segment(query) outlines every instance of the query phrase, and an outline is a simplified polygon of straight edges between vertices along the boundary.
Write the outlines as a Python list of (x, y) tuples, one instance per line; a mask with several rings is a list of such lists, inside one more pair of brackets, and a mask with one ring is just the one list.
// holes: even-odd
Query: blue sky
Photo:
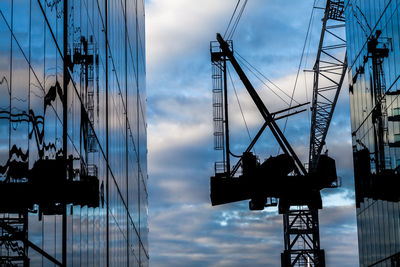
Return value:
[[(150, 261), (151, 266), (280, 266), (280, 254), (283, 250), (283, 233), (282, 216), (273, 208), (260, 212), (250, 212), (246, 201), (211, 208), (209, 198), (209, 177), (213, 175), (213, 164), (221, 155), (213, 150), (211, 91), (211, 67), (209, 51), (209, 41), (214, 40), (216, 32), (224, 33), (237, 0), (205, 0), (199, 1), (177, 0), (148, 0), (146, 8), (146, 33), (148, 129)], [(292, 93), (308, 23), (314, 0), (299, 1), (293, 0), (250, 0), (233, 38), (235, 50), (288, 94)], [(352, 165), (350, 122), (348, 89), (344, 87), (338, 103), (327, 141), (329, 154), (336, 159), (338, 174), (342, 177), (343, 185), (340, 189), (323, 191), (324, 210), (320, 212), (320, 227), (321, 243), (326, 252), (327, 266), (358, 266), (358, 260)], [(307, 162), (309, 139), (309, 112), (289, 118), (286, 135), (303, 162)], [(231, 140), (233, 153), (240, 154), (250, 142), (235, 97), (230, 87)], [(231, 68), (233, 79), (252, 137), (262, 125), (262, 119)], [(311, 69), (315, 59), (321, 24), (322, 11), (316, 11), (302, 68)], [(250, 79), (269, 109), (273, 111), (286, 108), (287, 104), (249, 74)], [(312, 74), (301, 71), (295, 95), (297, 102), (310, 101)], [(277, 154), (277, 145), (267, 130), (256, 147), (257, 154), (263, 159)], [(320, 0), (317, 5), (322, 6), (324, 1)], [(284, 120), (278, 124), (283, 128)]]

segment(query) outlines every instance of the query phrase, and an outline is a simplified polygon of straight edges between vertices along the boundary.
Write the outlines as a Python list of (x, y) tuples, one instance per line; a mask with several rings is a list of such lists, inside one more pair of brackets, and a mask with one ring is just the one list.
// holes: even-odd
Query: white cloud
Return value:
[(328, 195), (329, 194), (322, 194), (323, 204), (324, 207), (334, 207), (349, 206), (353, 206), (355, 203), (353, 194), (349, 194), (348, 190), (328, 189), (326, 190), (335, 190), (334, 192)]
[[(223, 209), (216, 209), (204, 204), (198, 205), (178, 205), (155, 212), (150, 216), (151, 242), (157, 246), (151, 246), (152, 264), (158, 266), (169, 266), (173, 264), (177, 266), (185, 266), (189, 263), (194, 266), (279, 266), (279, 260), (283, 247), (283, 228), (281, 215), (262, 212), (252, 212), (244, 210), (238, 211), (227, 211)], [(321, 213), (321, 231), (326, 234), (321, 235), (322, 248), (326, 249), (326, 255), (328, 259), (328, 264), (334, 266), (354, 266), (357, 262), (356, 231), (355, 227), (348, 227), (355, 224), (355, 212), (353, 206), (342, 206), (324, 209)], [(219, 219), (230, 217), (222, 227)], [(338, 253), (343, 256), (335, 257)]]
[(165, 62), (175, 62), (183, 56), (191, 57), (203, 49), (206, 51), (209, 44), (209, 39), (214, 38), (217, 30), (222, 31), (226, 26), (226, 20), (231, 13), (236, 0), (225, 1), (205, 0), (200, 1), (174, 0), (150, 0), (146, 7), (147, 11), (146, 31), (148, 67), (152, 68)]

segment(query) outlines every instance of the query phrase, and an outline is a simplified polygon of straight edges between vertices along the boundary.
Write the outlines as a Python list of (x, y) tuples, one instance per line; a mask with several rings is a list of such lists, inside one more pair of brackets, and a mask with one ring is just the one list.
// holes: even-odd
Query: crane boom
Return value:
[(322, 151), (336, 104), (344, 79), (347, 67), (346, 46), (346, 41), (344, 35), (345, 20), (344, 15), (344, 0), (327, 0), (324, 15), (318, 50), (314, 67), (313, 66), (314, 76), (313, 91), (310, 141), (309, 160), (309, 171), (314, 173), (317, 167), (320, 155)]

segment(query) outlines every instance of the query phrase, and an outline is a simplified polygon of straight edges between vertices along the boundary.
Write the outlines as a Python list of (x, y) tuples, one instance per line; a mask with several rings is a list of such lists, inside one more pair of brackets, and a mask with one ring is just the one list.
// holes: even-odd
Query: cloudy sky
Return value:
[[(213, 175), (213, 163), (222, 156), (213, 150), (211, 67), (208, 42), (215, 39), (216, 32), (225, 32), (237, 0), (168, 0), (146, 0), (146, 17), (148, 119), (149, 203), (150, 253), (152, 266), (280, 266), (280, 254), (283, 250), (283, 231), (282, 216), (278, 214), (276, 209), (269, 208), (261, 212), (250, 212), (246, 201), (211, 208), (209, 197), (209, 177)], [(292, 93), (314, 0), (249, 0), (233, 38), (235, 50), (288, 95)], [(343, 185), (340, 189), (323, 191), (324, 210), (320, 212), (320, 227), (321, 243), (326, 252), (327, 266), (358, 266), (358, 258), (353, 184), (348, 90), (345, 86), (339, 100), (327, 141), (329, 154), (336, 159), (338, 174), (342, 177)], [(295, 100), (300, 103), (310, 101), (312, 74), (303, 72), (303, 69), (311, 69), (314, 62), (321, 25), (321, 11), (315, 10), (311, 26), (309, 41), (306, 46), (305, 53), (295, 93)], [(309, 111), (288, 119), (285, 134), (303, 162), (307, 162), (309, 141)], [(234, 154), (241, 154), (250, 142), (232, 85), (230, 87), (231, 145)], [(232, 68), (229, 69), (251, 137), (255, 135), (263, 121)], [(250, 79), (270, 110), (274, 111), (285, 108), (290, 99), (275, 86), (267, 82), (268, 88), (249, 72)], [(279, 148), (267, 129), (255, 149), (261, 160), (277, 153)], [(285, 121), (281, 120), (278, 125), (283, 129)], [(324, 1), (319, 0), (316, 5), (322, 6)]]

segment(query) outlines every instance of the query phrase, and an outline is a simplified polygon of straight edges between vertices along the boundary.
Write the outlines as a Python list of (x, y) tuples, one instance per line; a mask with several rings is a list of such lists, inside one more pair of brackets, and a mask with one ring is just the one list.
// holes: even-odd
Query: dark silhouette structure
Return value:
[[(282, 266), (293, 266), (307, 263), (313, 266), (325, 266), (324, 250), (320, 250), (318, 220), (318, 209), (322, 209), (322, 203), (320, 191), (325, 188), (330, 188), (337, 185), (337, 179), (335, 161), (325, 155), (318, 156), (318, 166), (311, 172), (307, 172), (275, 121), (275, 115), (283, 112), (270, 113), (236, 60), (234, 55), (232, 42), (225, 41), (220, 34), (217, 34), (217, 42), (211, 42), (211, 59), (213, 67), (213, 103), (215, 148), (223, 151), (223, 161), (215, 164), (215, 176), (210, 178), (211, 201), (212, 205), (217, 205), (249, 199), (249, 210), (262, 210), (267, 206), (278, 206), (279, 213), (284, 214), (285, 250), (282, 254)], [(263, 126), (242, 155), (236, 165), (231, 169), (229, 159), (230, 155), (229, 144), (229, 130), (226, 76), (226, 62), (230, 62), (238, 75), (265, 121)], [(259, 164), (257, 157), (250, 152), (267, 125), (284, 153), (270, 158)], [(298, 238), (302, 238), (309, 245), (303, 249), (293, 248)], [(294, 206), (308, 207), (308, 209), (300, 210), (290, 209)], [(242, 170), (242, 175), (235, 175), (240, 166)], [(299, 224), (305, 226), (302, 231), (298, 231)], [(297, 235), (297, 238), (292, 239), (292, 235)]]
[[(250, 199), (249, 206), (250, 210), (261, 210), (268, 206), (277, 206), (279, 201), (279, 213), (283, 214), (285, 249), (281, 256), (282, 266), (325, 266), (325, 253), (320, 247), (318, 209), (322, 209), (322, 203), (320, 191), (325, 188), (333, 188), (339, 185), (336, 174), (335, 161), (326, 155), (321, 155), (329, 127), (343, 82), (347, 67), (346, 50), (346, 39), (344, 35), (345, 20), (344, 11), (344, 1), (336, 0), (327, 0), (322, 21), (322, 27), (315, 65), (313, 69), (314, 76), (309, 158), (308, 172), (302, 165), (297, 156), (274, 121), (303, 111), (296, 111), (280, 117), (275, 115), (306, 105), (299, 105), (271, 114), (264, 105), (234, 57), (232, 42), (225, 42), (220, 35), (216, 35), (220, 46), (211, 44), (211, 58), (213, 65), (213, 97), (215, 150), (223, 150), (223, 160), (215, 165), (216, 176), (211, 178), (211, 200), (213, 205), (222, 204), (241, 200)], [(264, 119), (265, 123), (231, 171), (230, 165), (229, 129), (226, 81), (226, 61), (231, 63), (245, 86)], [(258, 163), (256, 157), (250, 151), (264, 130), (268, 125), (284, 154), (276, 157), (271, 157), (262, 164)], [(243, 174), (237, 178), (233, 178), (241, 165)]]

